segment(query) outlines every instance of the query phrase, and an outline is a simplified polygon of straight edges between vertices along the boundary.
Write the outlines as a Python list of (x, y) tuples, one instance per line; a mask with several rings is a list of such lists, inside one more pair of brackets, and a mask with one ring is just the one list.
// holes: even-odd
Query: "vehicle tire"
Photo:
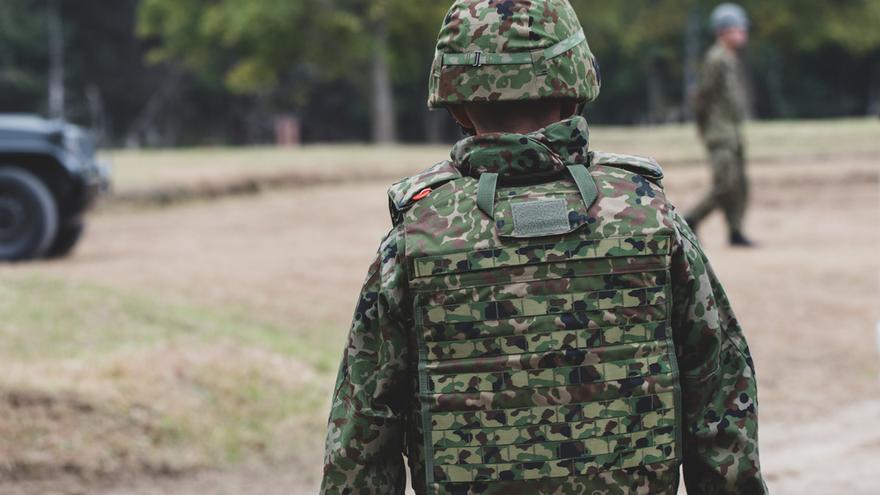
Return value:
[(50, 258), (60, 258), (65, 257), (70, 254), (80, 239), (85, 229), (85, 224), (81, 222), (77, 222), (72, 224), (64, 226), (60, 228), (54, 241), (47, 254)]
[(0, 166), (0, 260), (17, 261), (38, 258), (46, 254), (51, 246), (58, 230), (58, 214), (55, 200), (45, 184), (33, 174), (21, 168), (13, 166)]

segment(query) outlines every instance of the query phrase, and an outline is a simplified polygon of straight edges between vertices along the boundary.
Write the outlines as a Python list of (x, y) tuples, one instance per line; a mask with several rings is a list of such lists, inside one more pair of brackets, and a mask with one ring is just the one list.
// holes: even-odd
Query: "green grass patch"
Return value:
[(249, 308), (232, 306), (210, 307), (189, 302), (178, 296), (163, 298), (151, 293), (126, 292), (92, 283), (76, 282), (30, 274), (22, 276), (9, 274), (0, 283), (0, 314), (4, 315), (0, 333), (0, 357), (22, 361), (52, 359), (61, 357), (82, 359), (118, 350), (167, 343), (203, 342), (214, 339), (230, 339), (241, 344), (296, 358), (319, 372), (334, 371), (337, 349), (318, 337), (321, 332), (268, 321)]
[(16, 476), (43, 477), (73, 471), (89, 476), (135, 472), (183, 471), (194, 467), (230, 465), (248, 458), (285, 459), (305, 447), (311, 449), (320, 444), (324, 418), (315, 412), (325, 409), (339, 351), (320, 341), (321, 331), (302, 332), (256, 318), (244, 308), (200, 306), (169, 295), (125, 293), (95, 284), (68, 282), (45, 276), (6, 274), (0, 284), (0, 357), (5, 373), (0, 379), (0, 431), (12, 432), (0, 438), (0, 466), (16, 466)]

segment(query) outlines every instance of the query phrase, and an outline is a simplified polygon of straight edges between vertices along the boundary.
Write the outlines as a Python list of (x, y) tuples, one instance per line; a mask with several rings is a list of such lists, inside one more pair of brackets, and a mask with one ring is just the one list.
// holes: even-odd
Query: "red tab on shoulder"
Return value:
[(429, 196), (433, 191), (431, 188), (425, 188), (417, 194), (411, 199), (414, 201), (419, 201)]

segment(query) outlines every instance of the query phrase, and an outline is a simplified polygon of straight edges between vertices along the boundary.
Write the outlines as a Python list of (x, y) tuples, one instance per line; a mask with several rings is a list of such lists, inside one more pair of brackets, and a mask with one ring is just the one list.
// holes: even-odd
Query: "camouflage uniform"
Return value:
[(748, 200), (748, 181), (746, 175), (746, 164), (744, 140), (742, 125), (747, 113), (746, 85), (740, 60), (736, 54), (719, 43), (713, 46), (707, 54), (697, 98), (696, 108), (701, 136), (707, 148), (713, 169), (713, 183), (711, 191), (687, 216), (692, 225), (700, 222), (718, 207), (723, 210), (731, 233), (741, 233)]
[[(466, 138), (454, 146), (450, 159), (392, 186), (389, 193), (393, 227), (382, 243), (362, 289), (335, 388), (327, 436), (322, 494), (405, 493), (407, 459), (415, 492), (436, 494), (581, 493), (677, 493), (681, 464), (691, 493), (766, 493), (759, 466), (757, 438), (757, 402), (754, 371), (745, 339), (724, 293), (692, 232), (665, 198), (661, 168), (651, 159), (589, 151), (589, 130), (583, 117), (572, 117), (530, 134), (489, 134)], [(595, 61), (579, 34), (580, 26), (565, 0), (489, 2), (458, 0), (446, 20), (432, 77), (431, 106), (483, 98), (532, 99), (544, 94), (569, 94), (581, 101), (593, 100), (600, 90)], [(500, 42), (494, 46), (527, 55), (539, 63), (475, 66), (473, 41), (493, 61), (508, 60), (508, 53), (488, 52), (485, 32), (505, 30), (525, 40), (516, 51)], [(463, 71), (456, 56), (446, 59), (443, 51), (471, 58), (471, 68)], [(477, 80), (469, 87), (446, 80)], [(577, 73), (582, 80), (559, 81)]]

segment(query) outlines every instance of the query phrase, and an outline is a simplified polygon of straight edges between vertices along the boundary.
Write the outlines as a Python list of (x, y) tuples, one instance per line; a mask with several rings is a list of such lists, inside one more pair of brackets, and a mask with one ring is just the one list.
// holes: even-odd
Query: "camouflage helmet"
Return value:
[(724, 3), (719, 5), (713, 10), (710, 20), (713, 31), (717, 33), (732, 28), (748, 29), (750, 24), (746, 11), (740, 5), (733, 3)]
[(568, 0), (456, 0), (447, 15), (440, 33), (430, 78), (428, 106), (433, 109), (466, 102), (533, 100), (555, 98), (573, 98), (584, 104), (598, 98), (601, 82), (598, 64), (589, 47), (577, 15)]

